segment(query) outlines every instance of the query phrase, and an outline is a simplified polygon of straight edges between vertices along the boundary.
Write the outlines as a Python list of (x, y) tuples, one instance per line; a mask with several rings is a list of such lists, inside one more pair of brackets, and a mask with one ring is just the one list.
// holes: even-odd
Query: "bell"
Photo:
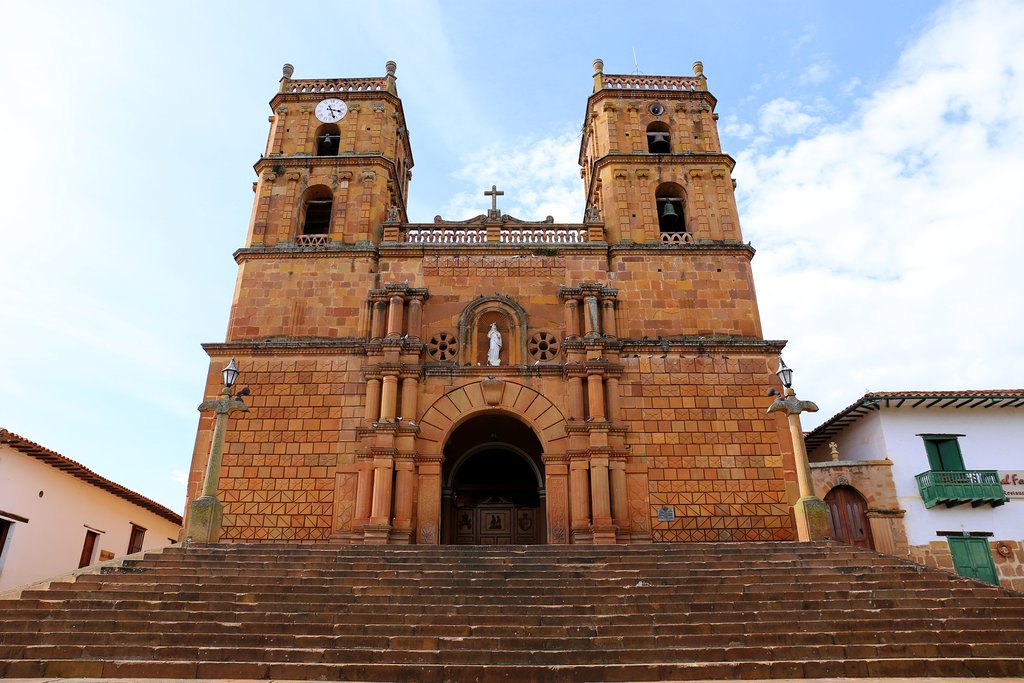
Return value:
[(674, 207), (672, 202), (666, 201), (663, 209), (661, 217), (665, 219), (671, 219), (678, 218), (678, 215)]

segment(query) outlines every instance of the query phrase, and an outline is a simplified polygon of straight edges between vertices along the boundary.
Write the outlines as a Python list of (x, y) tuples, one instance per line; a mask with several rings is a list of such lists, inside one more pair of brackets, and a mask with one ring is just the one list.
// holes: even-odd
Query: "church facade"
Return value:
[[(414, 158), (392, 61), (381, 78), (295, 79), (289, 64), (272, 101), (268, 145), (257, 164), (254, 207), (245, 246), (234, 253), (239, 270), (226, 341), (203, 345), (211, 359), (205, 392), (211, 398), (221, 390), (221, 368), (235, 357), (250, 409), (229, 418), (218, 496), (224, 505), (221, 540), (447, 544), (535, 544), (779, 540), (795, 538), (790, 508), (798, 495), (786, 420), (765, 413), (782, 342), (763, 339), (751, 270), (754, 249), (742, 241), (731, 175), (734, 161), (720, 150), (715, 104), (698, 61), (691, 76), (611, 75), (597, 60), (586, 110), (579, 156), (587, 208), (580, 224), (524, 221), (500, 212), (498, 187), (485, 191), (488, 210), (473, 219), (410, 223), (406, 206)], [(189, 501), (200, 495), (214, 417), (201, 417), (189, 479)]]

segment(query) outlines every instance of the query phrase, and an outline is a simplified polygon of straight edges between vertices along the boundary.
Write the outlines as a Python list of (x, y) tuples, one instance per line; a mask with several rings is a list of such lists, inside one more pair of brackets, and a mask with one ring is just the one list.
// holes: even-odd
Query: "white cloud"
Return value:
[(462, 167), (453, 175), (465, 183), (466, 189), (456, 195), (448, 202), (442, 215), (447, 219), (465, 219), (484, 212), (490, 205), (490, 199), (483, 196), (483, 191), (496, 184), (506, 194), (499, 198), (498, 206), (503, 212), (525, 220), (542, 220), (547, 216), (553, 216), (556, 222), (581, 222), (583, 212), (583, 193), (578, 162), (579, 133), (566, 132), (558, 136), (535, 139), (524, 139), (508, 146), (491, 146), (464, 159)]
[[(1005, 388), (1024, 385), (1024, 327), (1019, 296), (1019, 256), (1024, 250), (1024, 233), (1020, 229), (1024, 198), (1019, 188), (1024, 147), (1024, 53), (1017, 48), (1024, 38), (1024, 7), (1018, 3), (955, 4), (939, 13), (924, 34), (904, 52), (891, 80), (866, 96), (857, 115), (767, 154), (753, 147), (738, 155), (737, 175), (746, 237), (761, 249), (755, 265), (766, 336), (790, 338), (789, 363), (798, 368), (797, 382), (803, 397), (817, 400), (823, 409), (814, 419), (820, 422), (867, 390)], [(782, 114), (802, 112), (800, 103), (776, 100), (761, 109), (767, 129), (798, 132), (814, 122), (795, 125)]]
[(178, 484), (185, 485), (188, 483), (189, 473), (183, 470), (173, 470), (169, 478), (174, 482)]
[(811, 114), (804, 110), (806, 106), (799, 102), (783, 98), (776, 98), (761, 106), (758, 113), (759, 117), (759, 128), (762, 133), (768, 136), (791, 135), (802, 133), (821, 121), (819, 117)]
[(835, 71), (835, 66), (830, 62), (825, 60), (809, 65), (801, 74), (798, 80), (801, 85), (819, 85), (828, 80)]

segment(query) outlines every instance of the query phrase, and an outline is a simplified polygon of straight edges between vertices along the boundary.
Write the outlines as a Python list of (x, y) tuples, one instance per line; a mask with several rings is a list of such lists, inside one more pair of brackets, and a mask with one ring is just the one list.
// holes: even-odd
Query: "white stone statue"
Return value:
[(502, 339), (501, 334), (497, 328), (496, 323), (491, 323), (489, 331), (487, 335), (490, 341), (487, 359), (488, 365), (493, 366), (500, 366), (500, 351), (502, 347)]

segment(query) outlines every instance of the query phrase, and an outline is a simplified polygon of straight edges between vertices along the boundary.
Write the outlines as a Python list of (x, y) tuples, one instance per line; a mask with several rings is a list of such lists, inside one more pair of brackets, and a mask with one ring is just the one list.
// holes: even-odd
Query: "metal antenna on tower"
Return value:
[(642, 75), (641, 69), (639, 69), (637, 57), (635, 48), (633, 46), (632, 51), (634, 63), (634, 70), (632, 73), (635, 75)]

